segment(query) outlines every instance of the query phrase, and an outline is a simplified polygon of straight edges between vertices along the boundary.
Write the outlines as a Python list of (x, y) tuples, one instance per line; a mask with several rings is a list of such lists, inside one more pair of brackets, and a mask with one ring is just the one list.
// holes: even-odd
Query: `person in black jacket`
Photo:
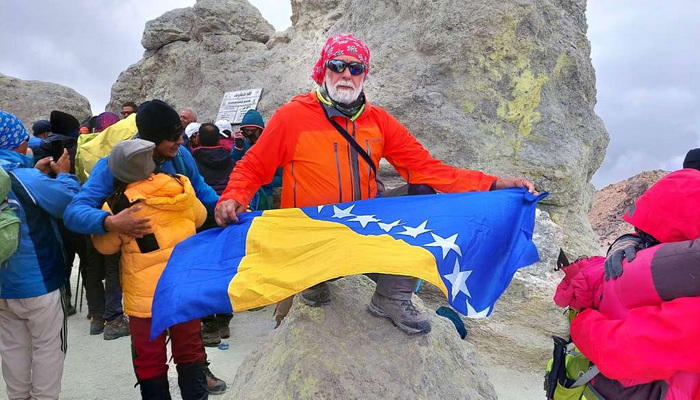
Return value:
[(219, 194), (226, 188), (230, 174), (236, 162), (230, 158), (229, 151), (224, 148), (219, 142), (221, 137), (219, 129), (216, 125), (209, 123), (205, 123), (200, 126), (198, 133), (200, 146), (193, 150), (193, 156), (196, 162), (201, 175), (206, 183), (210, 186)]

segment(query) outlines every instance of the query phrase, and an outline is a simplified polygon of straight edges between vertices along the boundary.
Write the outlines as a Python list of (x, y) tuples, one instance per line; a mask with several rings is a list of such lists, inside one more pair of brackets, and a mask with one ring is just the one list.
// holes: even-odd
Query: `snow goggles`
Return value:
[(326, 67), (333, 72), (338, 73), (343, 73), (346, 68), (348, 68), (351, 75), (356, 76), (364, 73), (366, 69), (365, 64), (358, 62), (352, 62), (348, 63), (344, 61), (337, 59), (333, 59), (326, 62)]

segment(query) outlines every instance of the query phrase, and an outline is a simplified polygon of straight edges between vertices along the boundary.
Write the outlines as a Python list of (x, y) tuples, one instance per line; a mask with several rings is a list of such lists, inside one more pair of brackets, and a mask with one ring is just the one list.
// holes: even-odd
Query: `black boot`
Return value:
[(177, 365), (178, 379), (178, 383), (183, 400), (204, 400), (208, 399), (209, 392), (207, 391), (205, 371), (207, 367), (207, 362), (198, 362), (196, 363), (183, 364)]
[(169, 385), (167, 375), (163, 375), (152, 379), (139, 381), (139, 383), (141, 394), (143, 400), (170, 400), (171, 398), (169, 390)]

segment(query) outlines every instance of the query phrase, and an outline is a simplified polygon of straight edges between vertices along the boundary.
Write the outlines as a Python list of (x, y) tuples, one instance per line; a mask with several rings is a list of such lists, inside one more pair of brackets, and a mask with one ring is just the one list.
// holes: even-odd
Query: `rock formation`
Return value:
[[(230, 390), (223, 398), (236, 399), (496, 399), (496, 394), (486, 375), (474, 359), (474, 345), (460, 339), (450, 321), (426, 310), (433, 324), (433, 331), (427, 335), (409, 336), (399, 331), (387, 320), (373, 317), (365, 310), (374, 288), (373, 282), (364, 276), (346, 277), (331, 284), (331, 306), (312, 308), (298, 302), (279, 328), (267, 336), (265, 342), (251, 353), (239, 368)], [(422, 301), (415, 299), (418, 307), (422, 309)]]
[(47, 82), (20, 79), (0, 74), (0, 109), (15, 114), (31, 132), (31, 125), (38, 119), (48, 119), (52, 110), (59, 110), (73, 115), (81, 121), (93, 114), (88, 99), (74, 90), (64, 86)]
[(178, 108), (193, 106), (204, 121), (215, 117), (225, 91), (262, 87), (264, 91), (259, 108), (267, 119), (279, 105), (314, 86), (308, 75), (328, 35), (349, 32), (365, 40), (372, 50), (371, 72), (366, 90), (369, 100), (386, 108), (407, 126), (437, 157), (457, 166), (480, 169), (503, 176), (524, 175), (535, 181), (537, 187), (552, 194), (543, 204), (555, 222), (564, 227), (565, 247), (575, 253), (594, 253), (599, 249), (587, 218), (594, 190), (589, 181), (603, 160), (608, 137), (602, 122), (595, 114), (595, 76), (590, 60), (590, 46), (586, 37), (585, 0), (551, 0), (440, 2), (425, 0), (354, 1), (292, 0), (292, 28), (277, 33), (246, 0), (199, 0), (193, 7), (174, 10), (147, 24), (141, 44), (146, 48), (144, 58), (121, 74), (113, 87), (109, 108), (115, 110), (123, 100), (143, 101), (152, 98), (162, 98)]
[(645, 171), (626, 180), (607, 186), (596, 193), (593, 207), (588, 215), (594, 230), (600, 237), (601, 252), (604, 252), (615, 239), (624, 234), (633, 232), (633, 227), (622, 219), (623, 215), (641, 194), (669, 172), (654, 169), (654, 171)]

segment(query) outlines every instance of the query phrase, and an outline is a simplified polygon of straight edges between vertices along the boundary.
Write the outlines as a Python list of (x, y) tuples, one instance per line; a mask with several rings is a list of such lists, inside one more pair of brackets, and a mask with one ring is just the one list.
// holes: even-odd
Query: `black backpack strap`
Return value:
[(325, 106), (321, 104), (323, 110), (326, 117), (329, 121), (335, 128), (346, 140), (351, 146), (367, 163), (370, 167), (376, 178), (377, 174), (377, 170), (376, 166), (370, 156), (344, 128), (329, 116)]

